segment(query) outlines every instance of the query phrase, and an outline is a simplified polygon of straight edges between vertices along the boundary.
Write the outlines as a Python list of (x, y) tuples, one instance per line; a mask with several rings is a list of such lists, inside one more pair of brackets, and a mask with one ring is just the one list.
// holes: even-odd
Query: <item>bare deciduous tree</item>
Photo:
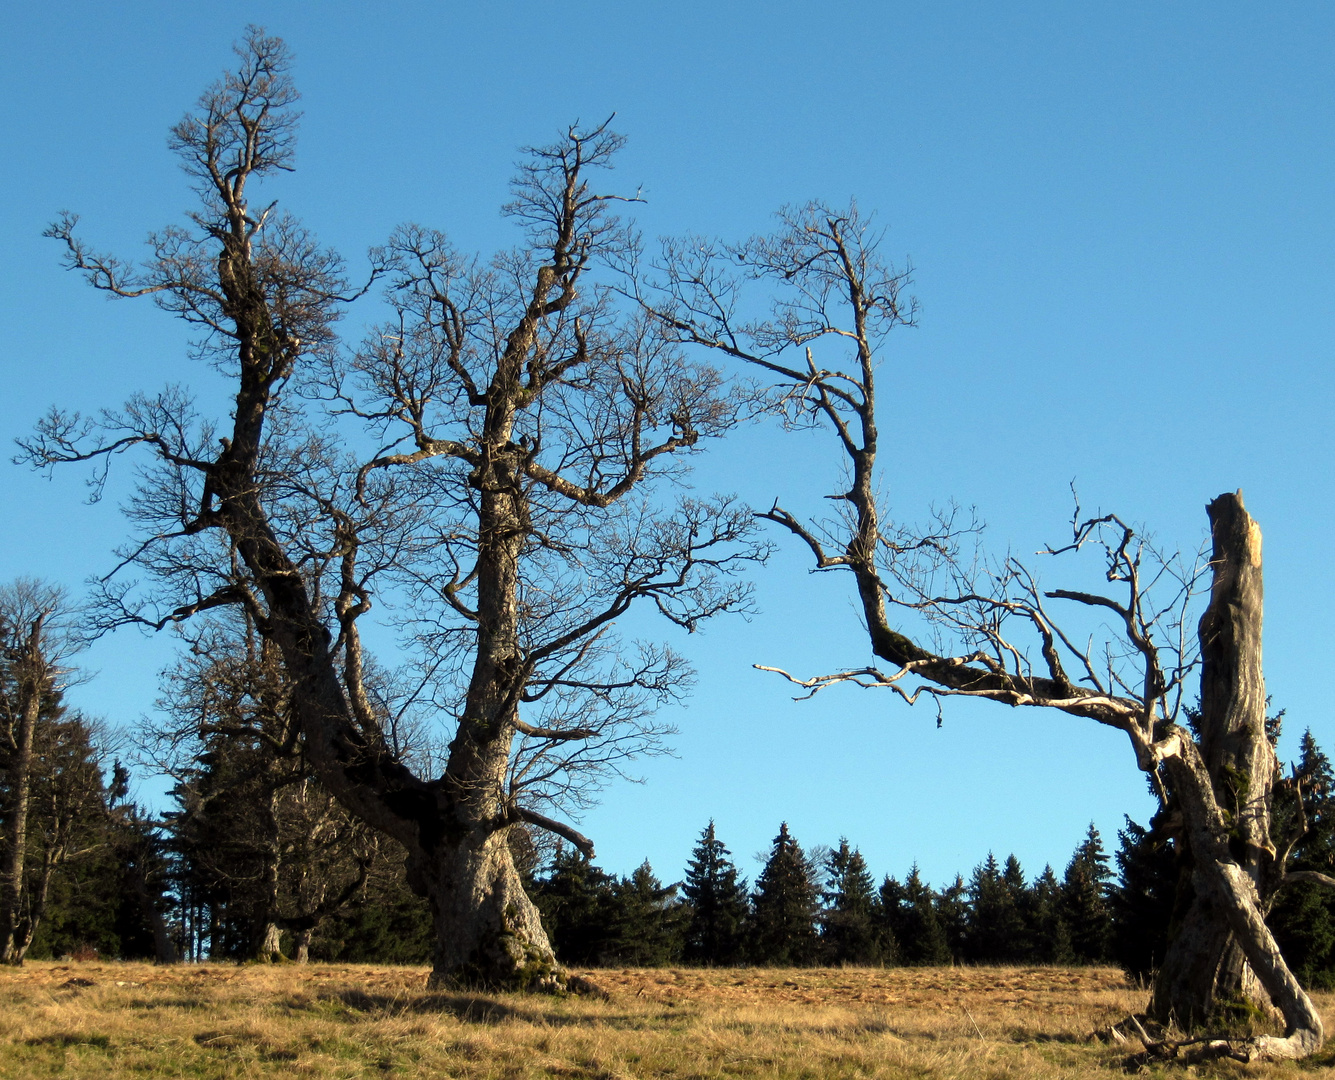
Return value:
[[(338, 350), (333, 323), (349, 293), (340, 261), (272, 205), (257, 210), (250, 186), (292, 168), (296, 100), (283, 43), (253, 29), (238, 50), (241, 60), (173, 131), (172, 143), (201, 195), (187, 226), (154, 234), (142, 269), (94, 253), (77, 237), (69, 215), (50, 230), (93, 286), (117, 296), (146, 296), (203, 331), (197, 349), (235, 381), (235, 404), (225, 425), (199, 421), (186, 395), (173, 389), (90, 420), (53, 410), (23, 449), (30, 462), (101, 461), (135, 446), (153, 453), (155, 471), (130, 508), (143, 531), (123, 556), (152, 572), (155, 592), (143, 597), (112, 581), (103, 598), (106, 620), (167, 624), (222, 605), (240, 605), (282, 657), (307, 758), (341, 803), (408, 849), (410, 881), (431, 900), (438, 928), (434, 978), (506, 986), (560, 983), (563, 977), (513, 864), (506, 833), (515, 822), (552, 830), (588, 849), (591, 843), (544, 805), (571, 794), (572, 769), (594, 777), (659, 744), (650, 709), (682, 689), (682, 661), (662, 648), (624, 649), (612, 626), (634, 603), (648, 603), (682, 627), (747, 604), (748, 588), (732, 576), (748, 560), (764, 556), (748, 511), (726, 499), (665, 498), (652, 481), (671, 477), (683, 457), (736, 422), (744, 404), (709, 366), (687, 362), (660, 325), (597, 284), (599, 265), (630, 250), (630, 235), (588, 177), (609, 164), (621, 140), (603, 127), (568, 130), (555, 144), (527, 152), (507, 212), (523, 229), (521, 246), (484, 264), (458, 256), (439, 233), (404, 227), (376, 257), (395, 316), (350, 362)], [(360, 619), (388, 596), (408, 611), (422, 677), (454, 722), (442, 770), (418, 776), (396, 750), (366, 689)], [(335, 438), (357, 419), (380, 443), (359, 458)]]
[(21, 579), (0, 588), (0, 887), (0, 962), (21, 965), (44, 913), (52, 877), (71, 854), (79, 825), (100, 810), (101, 784), (87, 744), (88, 729), (81, 718), (64, 718), (60, 697), (74, 673), (68, 661), (81, 644), (74, 625), (75, 612), (62, 588), (32, 579)]
[[(948, 515), (928, 530), (885, 525), (876, 482), (896, 469), (878, 463), (876, 370), (886, 333), (914, 319), (905, 273), (886, 266), (877, 253), (878, 237), (856, 210), (813, 204), (782, 212), (779, 231), (732, 248), (695, 240), (667, 244), (656, 281), (635, 283), (638, 297), (681, 340), (728, 354), (771, 374), (790, 423), (830, 427), (842, 449), (849, 485), (832, 496), (843, 510), (830, 522), (807, 522), (777, 504), (764, 514), (808, 547), (817, 569), (851, 572), (873, 652), (890, 670), (873, 666), (810, 678), (787, 675), (811, 693), (840, 682), (888, 688), (912, 703), (923, 695), (986, 698), (1006, 705), (1050, 707), (1112, 727), (1128, 735), (1138, 766), (1152, 777), (1165, 800), (1171, 790), (1192, 861), (1195, 905), (1170, 949), (1154, 992), (1153, 1011), (1191, 1026), (1207, 1022), (1220, 999), (1258, 984), (1284, 1015), (1286, 1035), (1215, 1046), (1213, 1051), (1241, 1056), (1302, 1057), (1324, 1041), (1321, 1020), (1282, 957), (1264, 918), (1269, 896), (1285, 879), (1282, 845), (1271, 835), (1269, 806), (1278, 765), (1266, 733), (1261, 644), (1261, 533), (1236, 494), (1222, 495), (1208, 507), (1213, 534), (1211, 597), (1193, 642), (1187, 607), (1201, 567), (1163, 558), (1117, 516), (1075, 517), (1073, 539), (1048, 555), (1098, 550), (1111, 591), (1043, 590), (1034, 572), (1016, 559), (981, 564), (960, 546), (961, 532)], [(1183, 691), (1198, 665), (1202, 695), (1196, 735), (1183, 723)], [(769, 314), (749, 319), (747, 289), (756, 284), (769, 290)], [(1091, 614), (1104, 621), (1096, 650), (1081, 644), (1091, 624)]]

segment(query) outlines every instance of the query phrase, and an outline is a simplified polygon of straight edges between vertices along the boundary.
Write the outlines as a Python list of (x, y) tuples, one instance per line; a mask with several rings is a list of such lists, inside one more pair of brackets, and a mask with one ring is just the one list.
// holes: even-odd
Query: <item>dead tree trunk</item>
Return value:
[[(1266, 701), (1261, 644), (1263, 613), (1262, 547), (1260, 529), (1244, 509), (1240, 494), (1225, 494), (1210, 503), (1213, 582), (1210, 602), (1198, 626), (1202, 661), (1198, 743), (1216, 798), (1230, 827), (1229, 846), (1234, 859), (1259, 890), (1274, 853), (1270, 832), (1270, 799), (1278, 765), (1266, 731)], [(1262, 990), (1213, 888), (1201, 888), (1200, 873), (1192, 872), (1195, 897), (1171, 943), (1156, 982), (1151, 1012), (1163, 1022), (1174, 1020), (1186, 1029), (1224, 1018), (1222, 1014), (1236, 1004), (1266, 1004)], [(1183, 836), (1191, 860), (1196, 861), (1189, 836)]]

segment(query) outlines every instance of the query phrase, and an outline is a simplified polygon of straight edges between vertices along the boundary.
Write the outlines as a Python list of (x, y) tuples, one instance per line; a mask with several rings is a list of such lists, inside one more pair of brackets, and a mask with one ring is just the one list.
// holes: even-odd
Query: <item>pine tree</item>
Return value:
[(1105, 963), (1110, 957), (1112, 923), (1108, 901), (1110, 873), (1107, 856), (1097, 829), (1091, 821), (1085, 838), (1076, 849), (1066, 870), (1063, 883), (1063, 913), (1070, 928), (1072, 948), (1076, 961), (1085, 964)]
[(990, 852), (987, 859), (974, 870), (969, 887), (970, 914), (965, 944), (966, 956), (970, 962), (984, 964), (1013, 963), (1023, 959), (1025, 950), (1025, 927), (1022, 914), (1024, 891), (1024, 876), (1019, 864), (1013, 855), (1009, 857), (1004, 870)]
[(936, 895), (922, 879), (918, 866), (914, 864), (905, 883), (901, 885), (893, 878), (887, 877), (879, 890), (883, 917), (890, 926), (897, 948), (896, 957), (901, 964), (913, 966), (932, 966), (950, 964), (952, 957), (944, 927), (938, 911)]
[(685, 927), (688, 916), (686, 907), (677, 897), (677, 885), (663, 886), (646, 859), (628, 878), (622, 878), (611, 887), (610, 914), (606, 944), (600, 962), (639, 967), (661, 966), (681, 959)]
[[(1324, 989), (1335, 989), (1335, 897), (1328, 888), (1308, 882), (1299, 882), (1285, 886), (1278, 895), (1268, 921), (1292, 970), (1306, 986)], [(1302, 738), (1296, 772), (1308, 828), (1293, 849), (1288, 869), (1335, 874), (1335, 776), (1329, 759), (1317, 744), (1309, 728)], [(1277, 791), (1275, 816), (1289, 829), (1297, 828), (1297, 794), (1283, 787)]]
[(826, 963), (865, 965), (881, 962), (882, 954), (876, 933), (875, 920), (876, 894), (872, 877), (860, 852), (841, 837), (839, 847), (830, 853), (824, 862), (826, 888), (820, 893), (824, 908), (822, 915), (822, 942)]
[(731, 853), (716, 837), (714, 821), (710, 820), (692, 854), (682, 891), (689, 904), (690, 916), (685, 932), (684, 959), (695, 964), (726, 965), (740, 962), (745, 940), (744, 934), (748, 910), (745, 881), (739, 879), (737, 869), (729, 857)]
[(594, 864), (588, 857), (573, 849), (559, 848), (553, 858), (551, 870), (545, 879), (539, 879), (533, 898), (541, 913), (556, 955), (564, 962), (576, 964), (598, 964), (607, 952), (614, 907), (613, 890), (615, 879)]
[(936, 894), (936, 909), (952, 962), (959, 963), (964, 961), (970, 916), (969, 890), (961, 875), (957, 875), (955, 880)]
[(817, 890), (812, 870), (800, 846), (789, 832), (786, 823), (782, 823), (768, 859), (758, 879), (752, 905), (753, 914), (750, 948), (752, 959), (757, 963), (781, 966), (807, 965), (816, 961), (819, 947), (815, 924), (818, 912)]
[(1071, 963), (1073, 959), (1070, 932), (1062, 910), (1062, 889), (1051, 866), (1047, 865), (1027, 892), (1027, 903), (1025, 909), (1026, 934), (1028, 945), (1028, 962), (1043, 964), (1064, 965)]
[(1112, 955), (1127, 973), (1140, 980), (1148, 980), (1164, 959), (1176, 901), (1180, 872), (1178, 857), (1171, 843), (1126, 817), (1126, 828), (1119, 830), (1119, 848), (1115, 856), (1119, 874), (1108, 896), (1112, 922)]

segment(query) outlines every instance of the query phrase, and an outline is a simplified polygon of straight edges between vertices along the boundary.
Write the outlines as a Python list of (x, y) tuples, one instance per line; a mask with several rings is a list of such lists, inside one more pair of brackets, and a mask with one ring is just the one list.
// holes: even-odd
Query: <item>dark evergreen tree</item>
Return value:
[[(92, 727), (79, 713), (66, 711), (56, 698), (43, 712), (33, 740), (33, 757), (39, 766), (31, 772), (19, 919), (16, 923), (19, 960), (27, 953), (38, 959), (90, 948), (105, 956), (122, 955), (121, 939), (115, 928), (120, 920), (120, 870), (111, 841), (104, 784)], [(0, 805), (5, 801), (6, 789), (3, 754), (0, 749)], [(0, 806), (0, 837), (7, 833), (6, 808)]]
[[(1293, 833), (1300, 829), (1297, 800), (1300, 792), (1307, 830), (1297, 839), (1288, 865), (1289, 870), (1312, 870), (1335, 876), (1335, 778), (1328, 756), (1320, 749), (1309, 728), (1301, 739), (1299, 761), (1295, 768), (1296, 788), (1291, 784), (1276, 792), (1275, 817), (1284, 819), (1280, 829)], [(1292, 970), (1306, 986), (1324, 989), (1335, 989), (1335, 892), (1312, 882), (1296, 882), (1282, 888), (1267, 919)]]
[(662, 966), (678, 961), (682, 954), (686, 926), (689, 915), (687, 907), (677, 896), (678, 885), (663, 886), (647, 860), (628, 877), (621, 878), (611, 887), (610, 914), (606, 942), (599, 962), (636, 967)]
[(965, 955), (969, 962), (981, 964), (1015, 963), (1025, 959), (1025, 926), (1022, 913), (1024, 879), (1018, 861), (1011, 855), (1004, 870), (990, 852), (987, 859), (975, 868), (968, 888), (969, 904), (968, 930), (965, 940)]
[(1119, 830), (1119, 848), (1115, 856), (1119, 874), (1108, 895), (1112, 924), (1112, 956), (1128, 974), (1140, 980), (1149, 980), (1163, 961), (1173, 918), (1181, 873), (1177, 852), (1167, 838), (1139, 825), (1127, 817), (1125, 829)]
[(716, 837), (714, 822), (710, 820), (692, 854), (682, 891), (689, 905), (689, 921), (685, 930), (684, 959), (694, 964), (725, 965), (741, 962), (743, 952), (748, 905), (745, 880), (739, 879), (737, 869), (729, 857), (731, 853)]
[(952, 962), (959, 963), (964, 962), (971, 914), (968, 888), (961, 875), (957, 875), (953, 882), (937, 893), (935, 906)]
[(943, 924), (938, 912), (936, 895), (922, 879), (918, 866), (914, 864), (903, 886), (891, 877), (887, 877), (881, 887), (879, 895), (882, 917), (888, 925), (895, 945), (895, 957), (899, 963), (912, 966), (937, 966), (951, 963), (952, 957)]
[(249, 620), (217, 620), (196, 630), (193, 650), (165, 674), (160, 704), (165, 725), (150, 732), (145, 742), (162, 769), (175, 778), (177, 807), (170, 820), (186, 889), (197, 904), (208, 908), (208, 954), (215, 959), (275, 959), (286, 949), (302, 962), (308, 958), (310, 942), (321, 921), (361, 896), (372, 873), (384, 873), (403, 849), (350, 814), (315, 778), (305, 756), (291, 704), (291, 686), (274, 647), (258, 636)]
[(1050, 865), (1046, 865), (1043, 871), (1027, 891), (1024, 911), (1027, 943), (1027, 962), (1065, 966), (1073, 961), (1070, 931), (1063, 914), (1062, 889)]
[(818, 957), (819, 941), (817, 934), (818, 896), (813, 872), (800, 846), (784, 822), (774, 841), (770, 855), (758, 879), (752, 903), (753, 918), (750, 939), (750, 953), (754, 962), (779, 966), (796, 966), (814, 963)]
[(1074, 853), (1065, 873), (1062, 889), (1062, 910), (1070, 930), (1072, 949), (1076, 962), (1084, 964), (1107, 963), (1111, 954), (1112, 924), (1108, 900), (1110, 878), (1109, 861), (1096, 828), (1092, 822), (1084, 839)]
[(309, 949), (311, 959), (343, 963), (421, 964), (430, 963), (434, 942), (434, 927), (428, 901), (414, 893), (407, 884), (405, 868), (401, 859), (397, 864), (376, 868), (357, 897), (331, 914), (314, 928)]
[(540, 911), (558, 959), (566, 963), (588, 965), (600, 963), (609, 949), (609, 932), (614, 916), (613, 878), (577, 850), (561, 847), (555, 853), (549, 873), (538, 881), (533, 899)]
[(824, 861), (826, 883), (821, 895), (823, 906), (821, 918), (823, 954), (826, 963), (837, 964), (869, 965), (881, 962), (884, 958), (876, 926), (877, 895), (872, 877), (859, 850), (850, 846), (846, 838), (841, 838), (838, 848), (830, 853)]

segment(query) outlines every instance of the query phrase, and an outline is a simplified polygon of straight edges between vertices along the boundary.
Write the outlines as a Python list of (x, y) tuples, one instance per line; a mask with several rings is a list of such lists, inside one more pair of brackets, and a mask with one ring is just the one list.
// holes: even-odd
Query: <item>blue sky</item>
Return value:
[[(518, 146), (545, 141), (571, 121), (610, 115), (631, 140), (618, 166), (618, 181), (649, 198), (637, 217), (648, 235), (690, 231), (738, 238), (765, 228), (782, 203), (855, 197), (888, 228), (887, 251), (914, 264), (921, 325), (896, 334), (882, 367), (881, 419), (891, 511), (910, 520), (947, 498), (979, 508), (994, 548), (1030, 552), (1063, 532), (1073, 479), (1085, 502), (1147, 524), (1166, 546), (1196, 548), (1211, 497), (1240, 486), (1267, 539), (1267, 682), (1288, 717), (1287, 755), (1306, 725), (1332, 747), (1335, 727), (1323, 693), (1332, 647), (1332, 353), (1335, 13), (1327, 4), (811, 3), (249, 3), (108, 5), (10, 5), (0, 19), (5, 199), (0, 204), (0, 274), (5, 382), (0, 435), (21, 435), (52, 401), (88, 411), (173, 380), (217, 393), (211, 374), (183, 358), (183, 331), (150, 305), (108, 304), (59, 268), (59, 252), (39, 232), (60, 209), (77, 210), (96, 246), (134, 255), (147, 232), (177, 219), (190, 194), (165, 145), (166, 130), (231, 59), (229, 45), (251, 21), (290, 41), (305, 108), (297, 171), (278, 191), (282, 204), (360, 267), (365, 249), (407, 219), (446, 229), (462, 248), (491, 251), (514, 240), (497, 212)], [(1092, 819), (1112, 841), (1123, 814), (1148, 815), (1144, 785), (1120, 736), (1065, 717), (952, 704), (939, 731), (932, 711), (846, 688), (800, 705), (754, 662), (811, 672), (864, 663), (869, 655), (846, 586), (807, 574), (800, 553), (788, 547), (757, 577), (758, 617), (722, 621), (680, 644), (700, 670), (694, 699), (676, 714), (678, 757), (644, 763), (645, 786), (615, 785), (584, 821), (607, 868), (626, 873), (646, 856), (671, 880), (710, 816), (748, 873), (784, 818), (807, 846), (850, 837), (877, 872), (903, 875), (915, 858), (934, 883), (1012, 849), (1030, 872), (1064, 862)], [(109, 550), (126, 532), (113, 501), (86, 507), (80, 474), (45, 479), (5, 465), (0, 488), (7, 515), (0, 579), (29, 573), (78, 584), (110, 566)], [(831, 488), (837, 476), (833, 447), (817, 437), (755, 428), (713, 451), (696, 481), (768, 505), (777, 495), (798, 506)], [(98, 675), (74, 694), (87, 709), (125, 725), (150, 712), (173, 641), (127, 633), (101, 643), (86, 658)]]

